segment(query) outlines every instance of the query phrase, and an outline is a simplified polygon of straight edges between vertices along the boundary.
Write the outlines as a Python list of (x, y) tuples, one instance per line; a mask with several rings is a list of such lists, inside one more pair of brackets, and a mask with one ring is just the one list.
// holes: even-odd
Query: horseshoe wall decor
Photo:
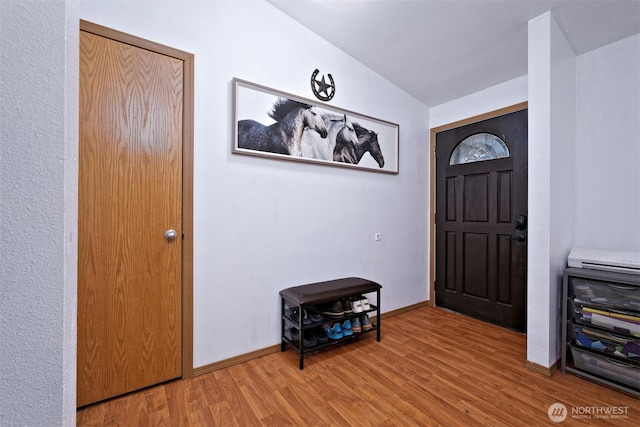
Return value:
[(314, 94), (317, 98), (323, 101), (328, 101), (332, 99), (335, 93), (335, 83), (333, 78), (331, 74), (326, 74), (329, 80), (328, 84), (325, 79), (325, 75), (323, 75), (319, 81), (317, 78), (319, 71), (318, 69), (315, 69), (311, 77), (311, 87)]

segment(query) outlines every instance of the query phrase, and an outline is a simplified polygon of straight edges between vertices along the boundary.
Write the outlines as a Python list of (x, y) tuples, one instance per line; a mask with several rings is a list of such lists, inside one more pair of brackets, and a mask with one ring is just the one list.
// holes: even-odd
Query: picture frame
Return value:
[(391, 174), (399, 174), (399, 125), (383, 120), (318, 102), (237, 78), (233, 78), (233, 153), (284, 160), (358, 169)]

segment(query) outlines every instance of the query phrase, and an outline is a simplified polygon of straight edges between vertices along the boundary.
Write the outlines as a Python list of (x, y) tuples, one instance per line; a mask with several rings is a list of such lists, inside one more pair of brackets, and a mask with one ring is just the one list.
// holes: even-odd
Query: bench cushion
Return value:
[(280, 295), (285, 299), (295, 305), (312, 305), (335, 301), (345, 297), (355, 295), (378, 291), (382, 286), (375, 282), (366, 279), (354, 277), (350, 277), (292, 287), (280, 291)]

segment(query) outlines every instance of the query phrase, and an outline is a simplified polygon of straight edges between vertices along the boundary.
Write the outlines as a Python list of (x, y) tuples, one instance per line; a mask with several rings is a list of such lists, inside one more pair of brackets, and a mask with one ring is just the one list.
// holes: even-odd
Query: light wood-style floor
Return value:
[[(297, 355), (290, 349), (236, 365), (188, 380), (175, 381), (81, 409), (77, 413), (77, 426), (404, 426), (508, 426), (573, 425), (640, 426), (640, 402), (637, 398), (568, 374), (557, 372), (550, 378), (526, 368), (526, 337), (521, 334), (440, 309), (425, 307), (382, 320), (382, 339), (379, 344), (372, 333), (351, 344), (312, 354), (305, 358), (305, 370), (299, 371)], [(625, 406), (627, 414), (620, 418), (572, 417), (572, 410), (585, 411)], [(555, 403), (564, 403), (570, 414), (562, 423), (553, 423), (548, 416), (548, 408)]]

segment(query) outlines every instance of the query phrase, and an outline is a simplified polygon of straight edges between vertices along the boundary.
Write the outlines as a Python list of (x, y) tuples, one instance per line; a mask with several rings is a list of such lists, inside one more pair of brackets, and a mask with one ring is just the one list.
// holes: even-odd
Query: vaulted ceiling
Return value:
[(523, 75), (527, 74), (527, 29), (529, 20), (550, 10), (578, 55), (633, 35), (640, 33), (640, 0), (267, 0), (279, 9), (428, 106), (434, 106)]

